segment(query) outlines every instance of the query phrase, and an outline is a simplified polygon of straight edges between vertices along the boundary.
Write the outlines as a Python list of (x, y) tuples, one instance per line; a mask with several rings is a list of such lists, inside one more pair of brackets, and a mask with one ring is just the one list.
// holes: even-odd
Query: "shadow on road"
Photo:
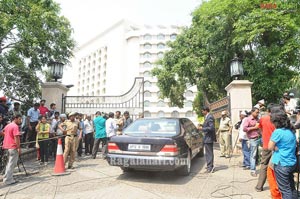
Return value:
[(195, 174), (200, 172), (204, 166), (205, 164), (205, 160), (202, 156), (202, 158), (197, 158), (197, 157), (192, 160), (191, 170), (191, 174), (188, 176), (183, 176), (179, 175), (176, 171), (167, 171), (163, 172), (157, 171), (144, 171), (134, 170), (129, 172), (125, 172), (116, 179), (123, 181), (128, 181), (144, 183), (163, 184), (171, 184), (176, 185), (185, 184), (187, 183), (194, 178)]

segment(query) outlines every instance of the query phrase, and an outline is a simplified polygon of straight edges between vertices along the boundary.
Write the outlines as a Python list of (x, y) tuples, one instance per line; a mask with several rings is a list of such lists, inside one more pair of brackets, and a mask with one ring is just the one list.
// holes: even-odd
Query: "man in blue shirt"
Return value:
[[(106, 120), (102, 117), (100, 112), (96, 112), (96, 116), (97, 115), (95, 119), (94, 120), (95, 136), (93, 149), (92, 154), (92, 158), (95, 159), (97, 154), (97, 152), (99, 148), (100, 142), (102, 142), (102, 147), (103, 146), (107, 145), (106, 144), (107, 140), (106, 130), (105, 126)], [(104, 159), (105, 155), (105, 150), (103, 150), (103, 147), (102, 148), (102, 156)]]
[(40, 115), (39, 109), (38, 109), (40, 105), (39, 103), (35, 103), (33, 107), (28, 110), (27, 115), (28, 132), (27, 138), (27, 142), (33, 142), (28, 145), (29, 148), (33, 148), (35, 145), (36, 144), (32, 141), (36, 141), (37, 132), (36, 131), (36, 127), (38, 123), (39, 119), (39, 115)]

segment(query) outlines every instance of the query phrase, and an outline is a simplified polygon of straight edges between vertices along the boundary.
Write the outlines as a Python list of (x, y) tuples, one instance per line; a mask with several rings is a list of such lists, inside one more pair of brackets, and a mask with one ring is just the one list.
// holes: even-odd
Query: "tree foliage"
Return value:
[(152, 71), (154, 76), (158, 77), (158, 85), (161, 91), (163, 97), (169, 98), (172, 102), (181, 107), (184, 99), (183, 95), (187, 84), (197, 85), (199, 91), (211, 102), (220, 99), (226, 95), (225, 88), (232, 80), (230, 76), (230, 62), (236, 53), (243, 61), (243, 65), (245, 74), (243, 79), (247, 79), (253, 82), (252, 91), (254, 101), (263, 98), (269, 102), (276, 102), (285, 90), (293, 86), (293, 81), (299, 77), (300, 55), (299, 51), (300, 47), (300, 3), (296, 1), (276, 1), (276, 9), (268, 9), (261, 7), (261, 0), (210, 0), (201, 4), (192, 14), (193, 18), (191, 26), (182, 30), (182, 33), (177, 37), (175, 41), (168, 44), (171, 48), (159, 62), (162, 67), (157, 67)]
[(72, 29), (68, 20), (64, 17), (60, 15), (60, 6), (52, 0), (2, 0), (0, 3), (0, 66), (0, 88), (9, 96), (25, 101), (31, 101), (36, 97), (40, 97), (40, 80), (38, 76), (43, 71), (43, 67), (47, 66), (53, 60), (67, 63), (72, 54), (72, 50), (75, 44), (71, 36)]

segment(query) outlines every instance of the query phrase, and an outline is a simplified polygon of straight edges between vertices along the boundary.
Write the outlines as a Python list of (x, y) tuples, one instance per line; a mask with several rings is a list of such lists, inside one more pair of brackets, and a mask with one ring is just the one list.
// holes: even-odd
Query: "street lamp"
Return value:
[(235, 77), (233, 78), (238, 79), (238, 77), (244, 74), (243, 69), (242, 63), (242, 59), (238, 58), (236, 54), (235, 53), (235, 57), (231, 60), (230, 65), (230, 69), (231, 77)]
[(60, 62), (53, 61), (49, 63), (51, 73), (53, 80), (54, 78), (56, 83), (57, 81), (57, 79), (61, 79), (63, 75), (63, 68), (64, 64)]

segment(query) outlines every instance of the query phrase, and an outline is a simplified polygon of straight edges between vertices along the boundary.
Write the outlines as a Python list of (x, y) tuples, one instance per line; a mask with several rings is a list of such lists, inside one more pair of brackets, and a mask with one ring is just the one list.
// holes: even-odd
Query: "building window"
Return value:
[(143, 36), (144, 40), (151, 40), (152, 38), (153, 37), (149, 34), (147, 34)]
[(143, 58), (151, 58), (151, 54), (149, 52), (145, 52), (143, 55)]
[(163, 34), (159, 34), (157, 37), (158, 40), (164, 40), (165, 39), (165, 35)]
[(171, 40), (175, 40), (177, 36), (176, 34), (172, 34), (170, 37)]
[(145, 102), (144, 100), (144, 105), (145, 107), (149, 107), (150, 105), (150, 101), (146, 100)]
[(185, 103), (185, 107), (192, 107), (193, 106), (193, 102), (192, 101), (188, 101), (186, 102)]
[(161, 43), (160, 42), (157, 46), (158, 49), (164, 49), (165, 48), (165, 44)]
[(191, 111), (187, 111), (185, 115), (185, 117), (193, 117), (193, 112)]
[(147, 81), (145, 81), (144, 86), (147, 87), (151, 87), (151, 82)]
[(193, 97), (193, 92), (189, 90), (187, 92), (186, 90), (185, 96), (188, 97)]
[(157, 114), (157, 117), (164, 117), (164, 112), (163, 111), (159, 111)]
[(144, 97), (151, 97), (151, 92), (147, 91), (144, 92)]
[(157, 102), (157, 107), (165, 107), (165, 103), (161, 100)]
[(144, 117), (151, 117), (151, 113), (149, 111), (145, 111), (144, 113)]
[(151, 49), (152, 47), (152, 45), (148, 43), (146, 44), (144, 44), (144, 49)]
[(106, 93), (106, 89), (104, 87), (102, 90), (103, 95), (104, 94)]
[(100, 90), (97, 90), (97, 95), (100, 95)]
[(171, 117), (179, 117), (179, 112), (178, 111), (174, 111), (171, 113)]
[(142, 65), (145, 67), (151, 67), (152, 66), (150, 62), (146, 62)]
[(163, 52), (159, 52), (157, 55), (159, 59), (163, 58)]
[(145, 71), (143, 74), (144, 77), (151, 77), (151, 72), (149, 71)]

